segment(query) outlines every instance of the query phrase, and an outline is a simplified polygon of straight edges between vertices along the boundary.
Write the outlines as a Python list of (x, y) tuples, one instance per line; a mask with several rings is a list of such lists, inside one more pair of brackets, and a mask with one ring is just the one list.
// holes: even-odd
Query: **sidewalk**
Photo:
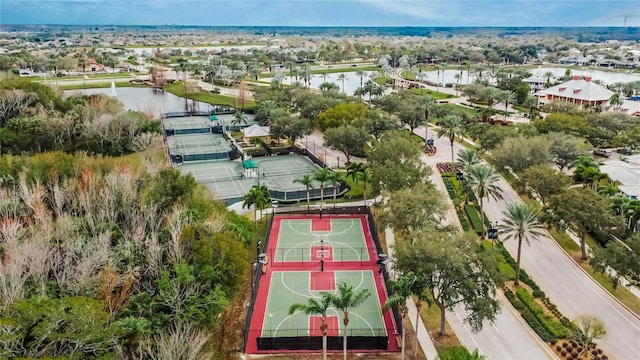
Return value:
[[(431, 338), (422, 320), (417, 325), (416, 322), (417, 309), (412, 298), (409, 298), (407, 302), (408, 312), (408, 317), (412, 326), (417, 333), (418, 341), (426, 356), (427, 360), (431, 360), (436, 359), (438, 354)], [(385, 235), (388, 254), (390, 258), (394, 258), (393, 249), (395, 242), (394, 230), (390, 228), (385, 228)], [(394, 269), (390, 272), (396, 271)]]

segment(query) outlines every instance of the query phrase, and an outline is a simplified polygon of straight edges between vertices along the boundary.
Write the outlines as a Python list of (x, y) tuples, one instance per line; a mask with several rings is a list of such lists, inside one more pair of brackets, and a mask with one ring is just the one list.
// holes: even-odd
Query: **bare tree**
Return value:
[(166, 332), (154, 337), (147, 350), (147, 355), (154, 360), (199, 360), (210, 359), (210, 354), (205, 353), (205, 346), (209, 340), (209, 335), (202, 331), (193, 328), (185, 324), (175, 324)]
[(181, 263), (184, 258), (184, 250), (181, 241), (181, 235), (184, 228), (188, 223), (188, 219), (184, 215), (184, 209), (179, 206), (174, 206), (171, 213), (167, 215), (167, 227), (170, 234), (169, 247), (169, 256), (172, 263)]

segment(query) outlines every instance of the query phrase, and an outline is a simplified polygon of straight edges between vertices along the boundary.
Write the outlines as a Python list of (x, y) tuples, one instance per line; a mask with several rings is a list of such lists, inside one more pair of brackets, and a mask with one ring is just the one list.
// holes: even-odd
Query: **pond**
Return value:
[[(373, 71), (365, 71), (365, 75), (361, 78), (354, 72), (328, 73), (326, 74), (314, 74), (310, 82), (310, 87), (314, 89), (318, 89), (322, 83), (327, 82), (335, 83), (339, 88), (341, 93), (343, 90), (343, 82), (337, 78), (339, 75), (344, 74), (347, 76), (344, 82), (344, 92), (349, 95), (353, 95), (356, 89), (362, 85), (370, 79), (373, 80), (381, 75), (379, 72)], [(295, 76), (285, 76), (283, 83), (286, 84), (291, 84), (296, 82)], [(261, 80), (272, 82), (273, 78), (266, 78)], [(298, 81), (302, 83), (305, 81), (302, 78), (298, 76)], [(385, 93), (389, 93), (391, 89), (385, 89)]]
[[(616, 82), (623, 82), (640, 81), (640, 73), (628, 73), (611, 71), (595, 70), (587, 70), (571, 69), (572, 75), (585, 76), (591, 76), (593, 80), (601, 80), (606, 84), (610, 84)], [(448, 69), (440, 72), (438, 77), (438, 72), (434, 70), (423, 71), (426, 75), (424, 80), (434, 83), (446, 84), (448, 83), (455, 84), (457, 81), (454, 75), (460, 74), (460, 70)], [(535, 69), (527, 69), (533, 76), (543, 78), (544, 72), (552, 72), (556, 78), (561, 77), (565, 75), (566, 68), (552, 67), (543, 67), (541, 66)], [(463, 69), (460, 80), (460, 84), (464, 85), (468, 83), (473, 83), (476, 77), (473, 71), (469, 74)], [(490, 68), (486, 68), (482, 71), (485, 76), (490, 74), (492, 70)], [(496, 71), (501, 67), (495, 67)]]
[[(156, 118), (159, 118), (161, 113), (191, 111), (208, 111), (213, 109), (213, 106), (207, 103), (200, 102), (179, 97), (170, 93), (157, 91), (151, 88), (125, 87), (118, 87), (116, 90), (116, 96), (119, 101), (123, 103), (124, 107), (128, 110), (141, 111), (147, 113), (153, 113)], [(79, 95), (83, 94), (87, 95), (100, 93), (111, 96), (112, 89), (108, 88), (94, 88), (96, 89), (70, 90), (64, 92), (64, 96)]]

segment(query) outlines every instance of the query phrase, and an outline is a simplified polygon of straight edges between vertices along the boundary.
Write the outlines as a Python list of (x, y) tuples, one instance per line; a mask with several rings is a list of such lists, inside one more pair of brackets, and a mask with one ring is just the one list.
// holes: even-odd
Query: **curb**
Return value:
[(559, 359), (559, 358), (539, 336), (533, 330), (524, 320), (519, 312), (515, 309), (511, 303), (506, 297), (501, 288), (498, 292), (499, 296), (508, 309), (515, 315), (519, 322), (523, 325), (538, 344), (538, 345), (542, 347), (544, 351), (548, 354), (551, 359)]
[(640, 320), (640, 316), (633, 311), (626, 305), (623, 303), (616, 297), (612, 294), (601, 284), (596, 280), (566, 252), (566, 250), (559, 245), (554, 237), (545, 229), (544, 230), (548, 237), (553, 240), (554, 245), (558, 247), (562, 251), (564, 255), (568, 257), (575, 266), (581, 271), (594, 283), (605, 292), (605, 294), (614, 300), (631, 314), (639, 320)]

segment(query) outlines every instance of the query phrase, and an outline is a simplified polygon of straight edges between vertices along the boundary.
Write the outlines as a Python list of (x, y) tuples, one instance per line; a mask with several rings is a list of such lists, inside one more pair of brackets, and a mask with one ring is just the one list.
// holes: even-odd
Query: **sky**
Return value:
[(628, 26), (640, 26), (640, 0), (493, 0), (315, 0), (153, 0), (0, 0), (0, 24), (56, 24), (79, 25), (194, 25), (217, 26), (440, 26), (622, 26), (626, 15)]

